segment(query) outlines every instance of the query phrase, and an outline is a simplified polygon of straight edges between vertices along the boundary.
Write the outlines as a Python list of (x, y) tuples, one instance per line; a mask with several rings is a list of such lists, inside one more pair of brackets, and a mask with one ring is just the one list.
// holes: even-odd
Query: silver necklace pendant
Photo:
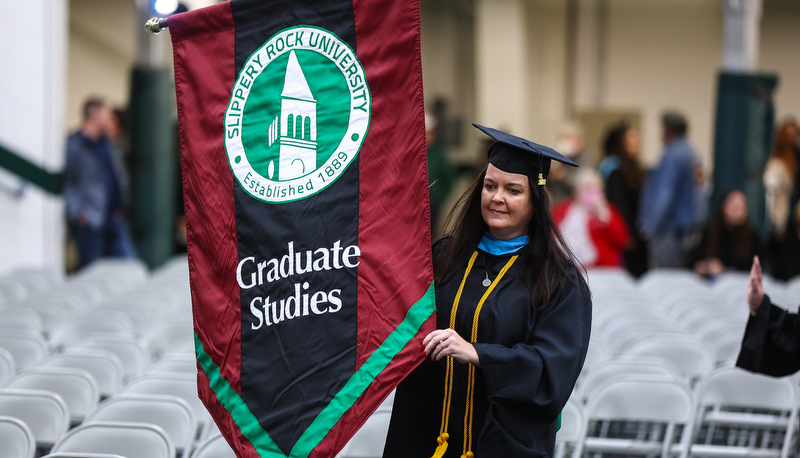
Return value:
[(485, 272), (485, 277), (482, 282), (482, 285), (487, 288), (491, 285), (492, 282), (491, 281), (488, 276), (488, 272)]

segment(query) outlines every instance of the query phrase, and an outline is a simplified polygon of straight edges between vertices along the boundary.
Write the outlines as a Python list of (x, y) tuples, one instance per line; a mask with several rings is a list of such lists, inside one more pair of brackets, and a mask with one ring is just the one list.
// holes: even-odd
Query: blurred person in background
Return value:
[(622, 215), (615, 207), (606, 200), (600, 175), (593, 169), (578, 170), (574, 180), (575, 185), (574, 198), (557, 203), (553, 208), (553, 217), (569, 247), (577, 258), (586, 268), (597, 267), (622, 267), (623, 263), (622, 252), (629, 242), (629, 232)]
[[(587, 150), (582, 126), (576, 121), (563, 122), (560, 128), (555, 148), (564, 155), (575, 162), (582, 168), (593, 168), (595, 164), (591, 154)], [(548, 180), (549, 195), (551, 203), (555, 203), (573, 196), (575, 175), (577, 170), (559, 163), (553, 163)]]
[(110, 136), (115, 133), (116, 125), (112, 110), (109, 104), (101, 98), (90, 98), (84, 103), (82, 127), (68, 138), (64, 174), (64, 195), (68, 225), (77, 246), (79, 257), (78, 268), (82, 268), (101, 257), (135, 257), (135, 250), (125, 220), (124, 210), (127, 188), (127, 176), (117, 149)]
[(438, 121), (436, 117), (431, 113), (425, 112), (425, 119), (428, 164), (429, 186), (431, 220), (432, 230), (436, 233), (446, 200), (451, 191), (456, 178), (453, 168), (446, 157), (442, 143), (437, 135)]
[(646, 272), (648, 267), (646, 242), (638, 232), (639, 202), (644, 179), (644, 173), (639, 163), (640, 147), (640, 140), (638, 131), (624, 122), (612, 127), (606, 134), (604, 142), (604, 159), (600, 165), (599, 171), (605, 183), (605, 190), (608, 201), (619, 210), (627, 226), (630, 236), (629, 241), (623, 252), (624, 265), (630, 273), (637, 278)]
[(753, 260), (746, 295), (750, 314), (736, 365), (749, 371), (779, 377), (790, 375), (800, 370), (800, 321), (797, 314), (789, 312), (771, 303), (770, 298), (764, 293), (760, 260), (756, 255)]
[(706, 278), (714, 278), (727, 270), (747, 271), (750, 267), (753, 256), (762, 255), (762, 245), (758, 234), (748, 218), (746, 197), (741, 190), (731, 190), (724, 194), (719, 208), (704, 232), (703, 236), (694, 256), (694, 271), (699, 275)]
[(654, 268), (685, 268), (693, 246), (697, 217), (696, 207), (698, 203), (695, 175), (698, 156), (686, 138), (688, 127), (687, 122), (683, 115), (675, 112), (667, 112), (662, 115), (662, 137), (664, 145), (664, 151), (659, 165), (653, 170), (645, 184), (640, 203), (640, 226), (644, 236), (649, 241), (649, 255)]
[(766, 194), (766, 203), (769, 226), (769, 252), (773, 277), (785, 280), (800, 273), (800, 234), (798, 234), (800, 211), (798, 204), (800, 200), (800, 183), (798, 165), (800, 158), (800, 147), (798, 147), (798, 125), (796, 120), (788, 119), (779, 126), (777, 133), (773, 152), (766, 165), (763, 177)]

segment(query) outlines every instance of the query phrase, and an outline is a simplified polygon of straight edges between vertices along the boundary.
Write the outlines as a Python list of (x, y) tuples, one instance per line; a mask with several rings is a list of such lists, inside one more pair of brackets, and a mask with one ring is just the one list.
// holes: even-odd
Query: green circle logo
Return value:
[(371, 96), (362, 65), (349, 45), (327, 30), (309, 26), (286, 28), (273, 36), (248, 58), (237, 77), (225, 115), (225, 146), (232, 172), (243, 189), (254, 198), (269, 203), (290, 202), (309, 197), (321, 191), (338, 179), (359, 152), (368, 131), (371, 109)]

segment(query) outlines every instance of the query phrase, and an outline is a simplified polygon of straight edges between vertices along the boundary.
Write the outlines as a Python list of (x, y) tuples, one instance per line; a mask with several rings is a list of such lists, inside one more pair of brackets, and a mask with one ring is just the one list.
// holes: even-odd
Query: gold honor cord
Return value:
[[(453, 386), (453, 379), (454, 359), (448, 355), (446, 362), (445, 386), (443, 403), (442, 420), (439, 436), (437, 440), (438, 445), (432, 458), (442, 458), (447, 449), (449, 436), (447, 432), (449, 425), (449, 415)], [(475, 373), (475, 368), (474, 364), (468, 364), (468, 379), (467, 394), (464, 423), (464, 441), (462, 458), (473, 458), (475, 454), (471, 451)], [(505, 274), (517, 259), (519, 255), (514, 255), (505, 265), (483, 295), (478, 304), (474, 313), (470, 340), (474, 344), (477, 340), (479, 316), (485, 302)], [(475, 251), (471, 257), (455, 298), (450, 316), (449, 327), (454, 330), (458, 306), (467, 279), (479, 252)]]

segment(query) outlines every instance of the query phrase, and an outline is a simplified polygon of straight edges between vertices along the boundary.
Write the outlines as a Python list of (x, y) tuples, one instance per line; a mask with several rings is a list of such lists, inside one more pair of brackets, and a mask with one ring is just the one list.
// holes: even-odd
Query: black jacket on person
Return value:
[[(723, 226), (718, 234), (720, 246), (716, 247), (710, 247), (712, 226), (705, 228), (700, 242), (698, 246), (692, 254), (691, 265), (707, 257), (717, 257), (726, 268), (744, 272), (749, 271), (754, 257), (756, 255), (763, 259), (764, 255), (763, 245), (757, 231), (751, 230), (747, 235), (745, 227), (731, 228)], [(744, 253), (739, 253), (738, 245), (742, 243), (741, 237), (742, 233), (746, 236), (750, 246), (750, 250)]]
[[(591, 299), (576, 286), (578, 270), (573, 268), (570, 276), (542, 310), (536, 310), (531, 305), (524, 266), (531, 264), (528, 255), (523, 254), (507, 272), (486, 301), (479, 316), (478, 339), (474, 345), (481, 364), (476, 371), (474, 390), (474, 415), (472, 425), (472, 449), (476, 458), (518, 458), (549, 457), (553, 455), (557, 416), (567, 401), (582, 367), (588, 345), (591, 326)], [(434, 454), (442, 420), (446, 360), (425, 361), (398, 386), (384, 453), (385, 458), (428, 457)], [(485, 278), (494, 279), (512, 255), (495, 256), (480, 251), (465, 283), (458, 308), (455, 329), (468, 342), (477, 304), (487, 289), (482, 283)], [(445, 458), (462, 456), (467, 393), (468, 365), (455, 362), (448, 432), (450, 436)], [(449, 280), (436, 285), (437, 328), (448, 328), (453, 302), (466, 270), (465, 266)]]
[(637, 224), (639, 216), (639, 203), (641, 188), (632, 188), (626, 183), (622, 169), (618, 168), (610, 173), (606, 183), (606, 192), (607, 200), (619, 209), (628, 228), (631, 239), (629, 244), (623, 252), (625, 266), (629, 272), (637, 278), (644, 274), (648, 270), (647, 246), (638, 229)]
[(754, 372), (777, 377), (790, 375), (800, 370), (800, 321), (797, 314), (790, 313), (783, 309), (772, 304), (769, 298), (766, 294), (755, 315), (751, 316), (747, 324), (739, 356), (736, 365), (744, 369)]

